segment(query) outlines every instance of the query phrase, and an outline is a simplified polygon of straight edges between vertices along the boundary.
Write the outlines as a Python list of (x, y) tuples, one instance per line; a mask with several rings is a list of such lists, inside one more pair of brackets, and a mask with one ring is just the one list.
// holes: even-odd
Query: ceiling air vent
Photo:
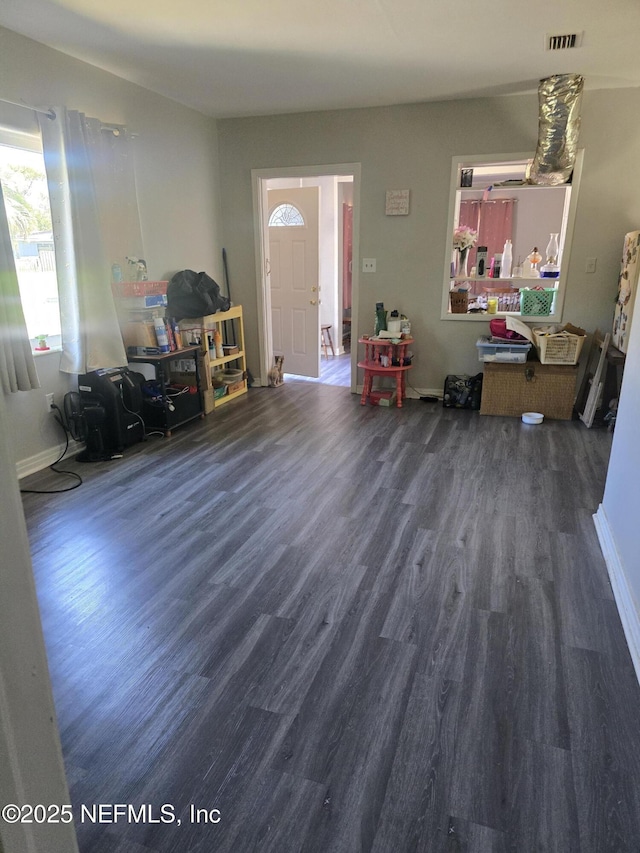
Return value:
[(546, 49), (552, 51), (565, 50), (580, 47), (582, 42), (583, 33), (570, 33), (568, 34), (561, 34), (547, 35)]

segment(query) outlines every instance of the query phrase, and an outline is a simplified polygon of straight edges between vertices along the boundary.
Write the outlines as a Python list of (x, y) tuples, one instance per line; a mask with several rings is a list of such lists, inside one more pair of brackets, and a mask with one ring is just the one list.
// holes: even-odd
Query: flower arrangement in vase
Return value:
[(463, 277), (467, 275), (467, 265), (469, 249), (475, 245), (478, 235), (476, 231), (467, 226), (458, 226), (454, 229), (453, 238), (453, 246), (452, 273), (453, 277)]

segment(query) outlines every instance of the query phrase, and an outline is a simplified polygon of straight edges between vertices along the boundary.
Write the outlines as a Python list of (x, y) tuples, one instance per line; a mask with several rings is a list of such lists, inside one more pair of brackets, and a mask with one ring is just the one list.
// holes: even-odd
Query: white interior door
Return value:
[(270, 276), (271, 314), (274, 355), (284, 355), (284, 372), (318, 378), (320, 373), (319, 286), (319, 187), (268, 190), (269, 252), (268, 265)]

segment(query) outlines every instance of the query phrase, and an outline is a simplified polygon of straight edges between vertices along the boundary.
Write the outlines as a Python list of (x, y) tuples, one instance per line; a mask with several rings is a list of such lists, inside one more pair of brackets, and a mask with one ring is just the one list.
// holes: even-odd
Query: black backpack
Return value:
[(222, 295), (219, 285), (205, 272), (195, 272), (191, 270), (184, 270), (175, 274), (170, 280), (167, 290), (167, 315), (177, 320), (185, 318), (194, 318), (229, 310), (230, 306), (230, 300)]

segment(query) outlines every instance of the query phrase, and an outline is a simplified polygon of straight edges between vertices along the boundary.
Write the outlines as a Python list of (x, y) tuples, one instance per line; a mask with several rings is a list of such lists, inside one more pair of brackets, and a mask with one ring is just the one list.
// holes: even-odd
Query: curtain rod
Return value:
[(40, 108), (23, 103), (14, 101), (4, 98), (0, 97), (1, 102), (24, 108), (30, 110), (47, 115), (52, 120), (56, 118), (56, 114), (54, 110), (50, 108), (46, 109)]

